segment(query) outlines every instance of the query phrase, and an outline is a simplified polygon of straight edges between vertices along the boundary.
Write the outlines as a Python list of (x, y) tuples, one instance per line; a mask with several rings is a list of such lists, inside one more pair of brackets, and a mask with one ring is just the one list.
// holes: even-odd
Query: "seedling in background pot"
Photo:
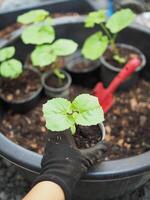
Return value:
[(75, 52), (78, 46), (74, 41), (67, 39), (59, 39), (54, 42), (55, 43), (49, 44), (38, 46), (35, 49), (32, 53), (31, 55), (31, 59), (33, 64), (33, 66), (41, 67), (45, 67), (52, 64), (51, 68), (53, 72), (59, 79), (63, 79), (65, 78), (64, 74), (60, 71), (60, 67), (58, 62), (56, 62), (60, 55), (61, 56), (66, 56), (71, 54)]
[(113, 53), (113, 59), (119, 63), (122, 64), (126, 63), (126, 57), (122, 56), (118, 49), (116, 45), (116, 40), (119, 32), (126, 28), (127, 27), (133, 22), (135, 18), (135, 14), (129, 9), (123, 9), (114, 13), (107, 21), (106, 11), (104, 10), (96, 11), (89, 14), (86, 20), (85, 25), (86, 28), (93, 28), (95, 25), (99, 25), (100, 27), (103, 31), (99, 31), (93, 34), (87, 38), (83, 46), (82, 53), (87, 59), (95, 60), (101, 57), (106, 50), (110, 44), (111, 49)]
[(23, 71), (22, 68), (22, 63), (18, 60), (13, 58), (13, 57), (15, 53), (15, 48), (13, 47), (6, 47), (1, 49), (0, 50), (0, 76), (2, 76), (4, 78), (16, 79), (17, 78), (21, 75)]
[(21, 23), (27, 26), (25, 26), (21, 36), (23, 42), (26, 44), (41, 45), (47, 43), (51, 43), (55, 38), (55, 31), (53, 27), (51, 26), (52, 20), (52, 19), (47, 11), (45, 10), (39, 9), (41, 10), (36, 10), (30, 11), (22, 15), (18, 16), (17, 21), (17, 22)]
[(59, 79), (63, 79), (65, 78), (64, 74), (60, 71), (60, 67), (58, 63), (56, 62), (59, 56), (66, 56), (71, 54), (75, 52), (78, 46), (74, 41), (67, 39), (59, 39), (54, 42), (55, 38), (55, 31), (53, 27), (51, 25), (52, 20), (50, 17), (48, 12), (44, 10), (34, 10), (36, 11), (31, 11), (22, 15), (18, 17), (18, 22), (25, 24), (29, 24), (33, 23), (35, 24), (26, 27), (23, 32), (21, 37), (23, 42), (26, 44), (32, 44), (37, 45), (31, 54), (31, 59), (33, 66), (41, 68), (43, 68), (49, 65), (53, 64), (51, 67), (54, 73)]
[(61, 98), (54, 98), (43, 105), (43, 110), (44, 116), (46, 120), (46, 126), (48, 130), (55, 131), (63, 131), (69, 129), (71, 129), (72, 134), (76, 134), (76, 127), (77, 125), (88, 126), (96, 125), (102, 123), (104, 120), (104, 114), (102, 109), (100, 106), (97, 98), (91, 95), (87, 94), (81, 94), (75, 98), (73, 102), (68, 101), (67, 99)]

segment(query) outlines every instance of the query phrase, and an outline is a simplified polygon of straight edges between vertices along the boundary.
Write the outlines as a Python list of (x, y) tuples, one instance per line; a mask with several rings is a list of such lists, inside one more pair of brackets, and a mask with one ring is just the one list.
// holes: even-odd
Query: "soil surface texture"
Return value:
[[(83, 73), (85, 72), (92, 71), (92, 69), (95, 70), (95, 67), (101, 64), (97, 62), (99, 61), (95, 62), (97, 61), (93, 62), (95, 61), (91, 62), (93, 61), (83, 60), (84, 61), (80, 60), (82, 61), (74, 61), (75, 63), (74, 65), (70, 65), (69, 67), (69, 65), (66, 67), (69, 71), (77, 73), (83, 72)], [(68, 62), (66, 59), (66, 63)]]
[(124, 63), (120, 63), (114, 59), (114, 50), (113, 52), (111, 48), (107, 49), (107, 50), (104, 55), (105, 60), (111, 65), (117, 67), (115, 68), (119, 68), (122, 69), (127, 62), (131, 59), (135, 57), (140, 58), (140, 57), (139, 53), (138, 55), (136, 51), (129, 49), (124, 48), (120, 48), (118, 47), (117, 49), (120, 56), (124, 58), (125, 60), (125, 62)]
[(41, 87), (41, 83), (40, 76), (35, 72), (29, 69), (25, 69), (21, 75), (16, 79), (8, 79), (2, 78), (0, 84), (1, 84), (0, 91), (0, 97), (8, 102), (17, 102), (28, 99), (29, 98)]
[[(139, 82), (131, 89), (127, 92), (117, 93), (116, 96), (116, 101), (111, 110), (105, 115), (105, 119), (106, 137), (105, 139), (108, 147), (108, 151), (105, 156), (105, 160), (123, 158), (131, 156), (140, 154), (149, 150), (150, 150), (150, 110), (150, 83), (143, 80), (139, 80)], [(47, 131), (45, 127), (45, 121), (42, 114), (42, 104), (48, 100), (45, 98), (43, 98), (36, 107), (32, 110), (25, 114), (16, 114), (10, 111), (8, 111), (1, 120), (0, 131), (5, 134), (8, 138), (21, 145), (27, 148), (42, 154), (44, 149), (44, 142)], [(96, 136), (89, 136), (92, 138), (88, 139), (84, 134), (77, 134), (75, 138), (76, 142), (79, 147), (87, 147), (91, 146), (97, 142), (99, 138), (95, 135)], [(90, 90), (82, 87), (76, 86), (71, 86), (70, 91), (70, 99), (72, 99), (76, 96), (81, 93), (90, 93)], [(78, 141), (82, 138), (82, 142)]]
[(58, 78), (55, 74), (52, 73), (52, 74), (47, 77), (45, 81), (45, 84), (50, 87), (53, 88), (60, 88), (64, 87), (67, 83), (67, 77), (66, 77), (63, 79)]

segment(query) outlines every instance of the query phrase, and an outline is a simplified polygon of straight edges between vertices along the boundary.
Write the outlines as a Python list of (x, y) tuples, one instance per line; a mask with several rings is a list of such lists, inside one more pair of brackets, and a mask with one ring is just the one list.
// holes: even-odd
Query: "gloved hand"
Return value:
[(106, 147), (101, 143), (96, 145), (96, 146), (89, 149), (82, 150), (78, 150), (74, 142), (73, 138), (69, 132), (70, 131), (66, 131), (64, 132), (53, 132), (53, 134), (48, 136), (44, 155), (42, 161), (41, 166), (42, 164), (42, 169), (40, 174), (37, 178), (34, 183), (34, 185), (42, 181), (50, 181), (54, 182), (60, 186), (63, 190), (65, 195), (65, 200), (70, 200), (72, 192), (76, 184), (80, 178), (88, 169), (90, 167), (95, 163), (101, 161), (103, 152), (106, 151)]

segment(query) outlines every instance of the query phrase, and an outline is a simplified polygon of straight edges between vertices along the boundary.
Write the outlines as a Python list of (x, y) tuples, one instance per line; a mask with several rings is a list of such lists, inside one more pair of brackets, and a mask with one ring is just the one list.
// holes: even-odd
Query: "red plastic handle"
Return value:
[(107, 94), (111, 94), (114, 93), (114, 92), (122, 82), (126, 80), (135, 70), (139, 67), (141, 63), (140, 59), (136, 58), (134, 58), (130, 60), (123, 68), (120, 72), (113, 80), (107, 89)]

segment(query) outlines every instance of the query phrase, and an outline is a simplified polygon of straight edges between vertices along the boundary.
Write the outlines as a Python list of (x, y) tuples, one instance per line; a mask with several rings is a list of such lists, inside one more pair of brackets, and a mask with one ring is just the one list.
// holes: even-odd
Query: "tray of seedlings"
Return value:
[[(87, 200), (92, 198), (94, 200), (101, 199), (113, 198), (127, 194), (146, 183), (150, 178), (150, 83), (146, 77), (150, 57), (148, 52), (149, 46), (148, 41), (150, 37), (149, 33), (131, 25), (135, 18), (135, 14), (129, 9), (123, 9), (114, 13), (111, 17), (107, 19), (105, 10), (90, 12), (86, 17), (78, 15), (72, 16), (59, 16), (56, 18), (46, 10), (42, 9), (36, 9), (17, 16), (17, 22), (20, 28), (20, 32), (16, 39), (8, 43), (0, 49), (0, 100), (1, 104), (0, 127), (0, 154), (24, 170), (26, 177), (31, 177), (40, 172), (40, 164), (45, 144), (45, 138), (47, 134), (56, 134), (53, 132), (69, 130), (77, 147), (83, 149), (91, 148), (103, 139), (107, 146), (107, 151), (104, 157), (104, 162), (93, 167), (78, 184), (74, 192), (74, 198), (83, 199)], [(91, 191), (86, 191), (89, 186)]]

